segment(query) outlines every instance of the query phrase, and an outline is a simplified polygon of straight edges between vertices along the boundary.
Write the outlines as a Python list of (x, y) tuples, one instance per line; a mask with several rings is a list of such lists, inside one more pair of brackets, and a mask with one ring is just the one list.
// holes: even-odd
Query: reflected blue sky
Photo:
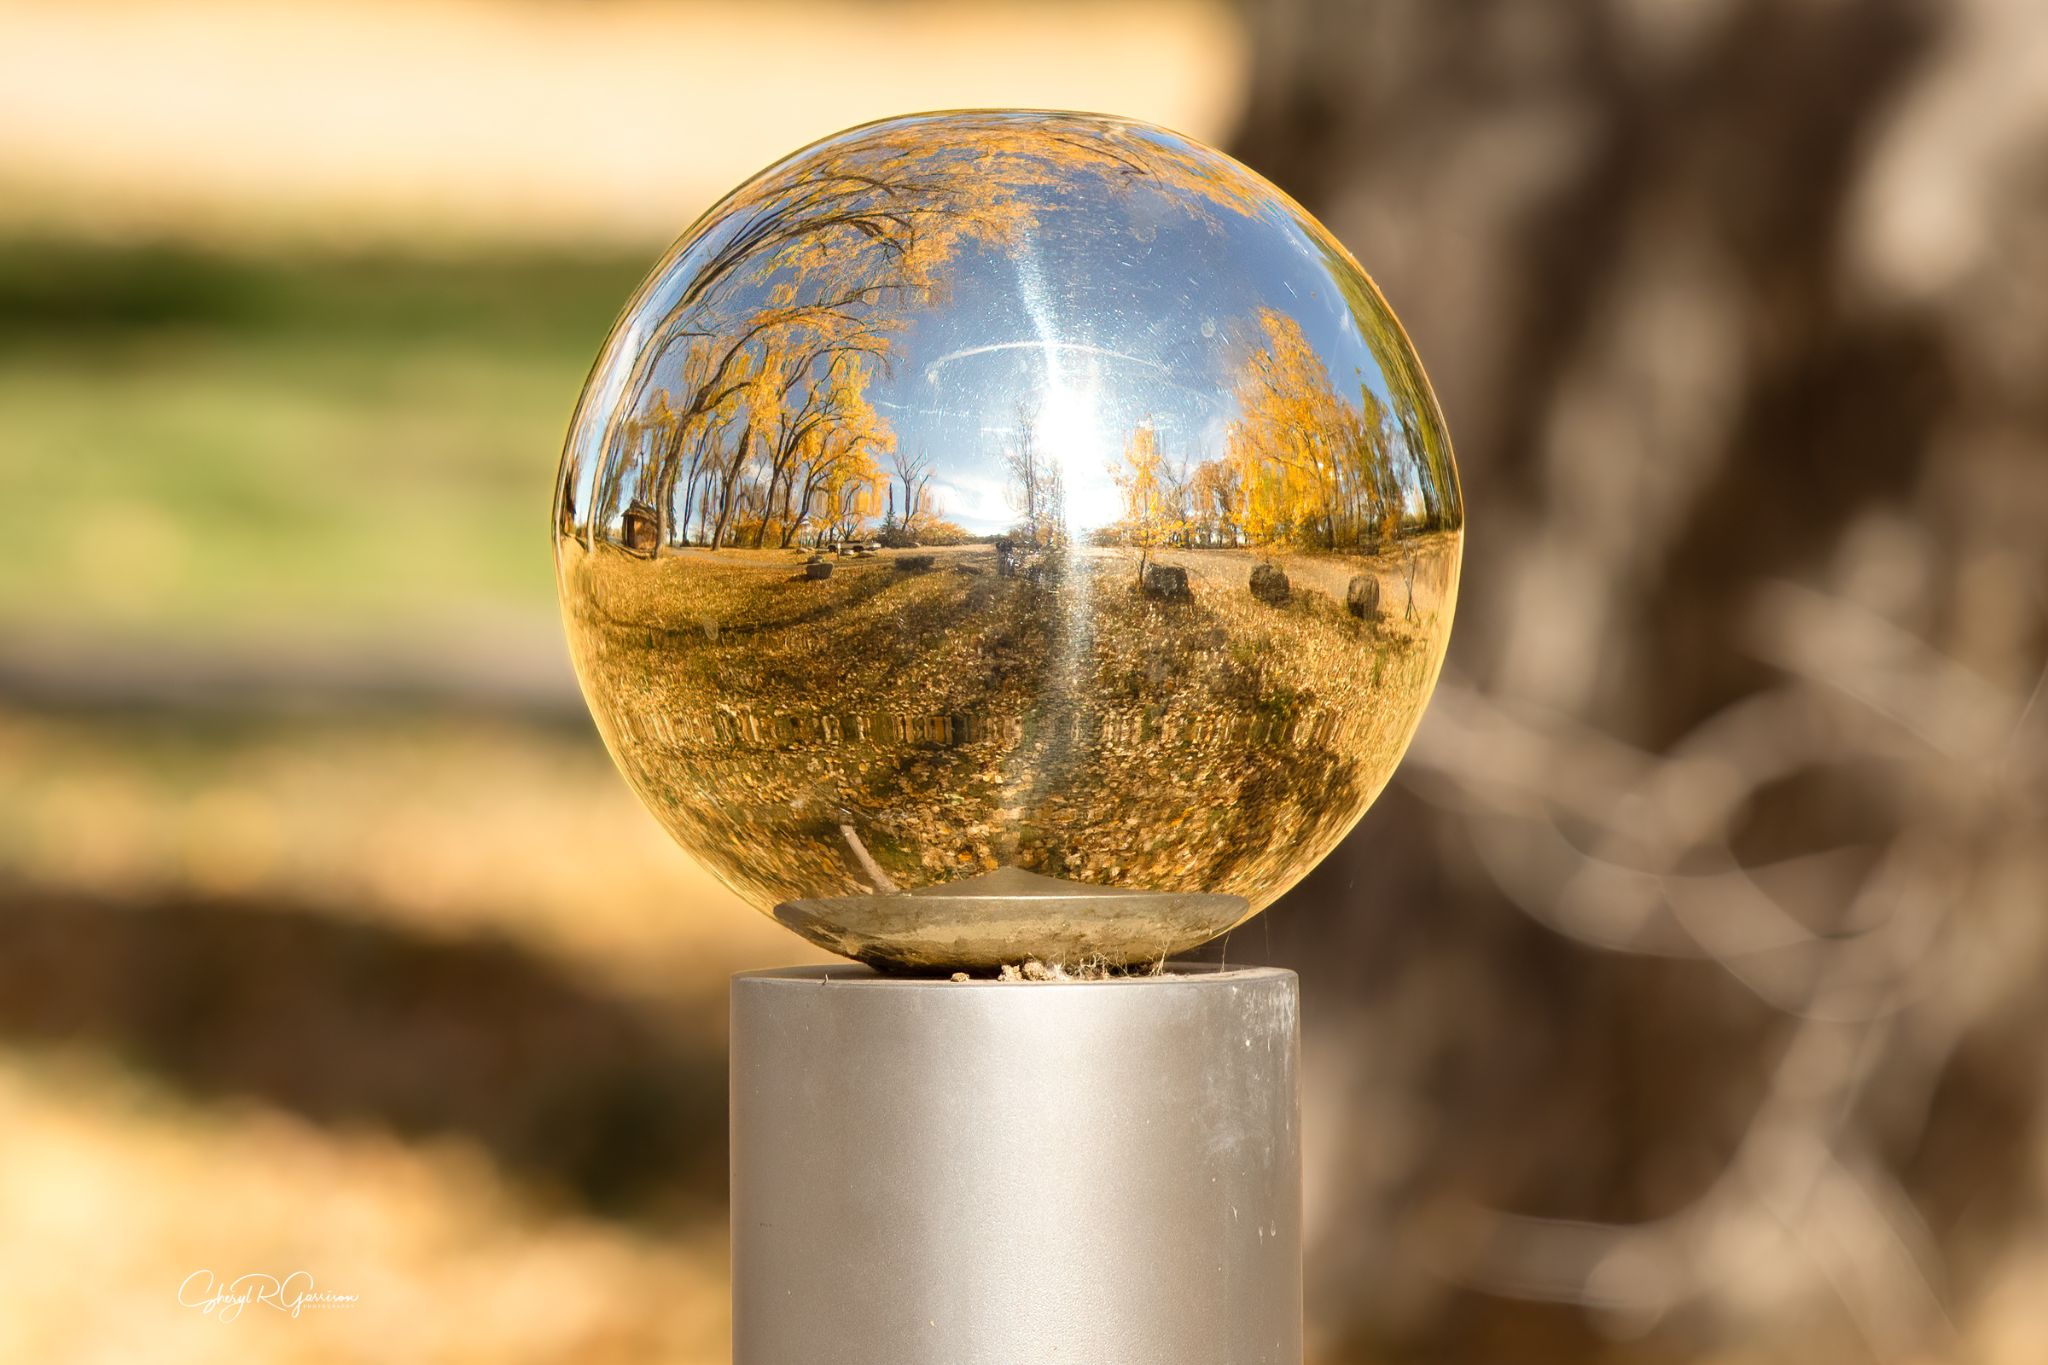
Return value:
[(1386, 384), (1346, 300), (1330, 284), (1326, 257), (1306, 229), (1282, 212), (1253, 217), (1212, 209), (1199, 214), (1141, 186), (1082, 206), (1052, 207), (1010, 252), (963, 252), (950, 301), (912, 313), (876, 398), (904, 441), (933, 451), (943, 514), (973, 531), (996, 531), (1016, 518), (1006, 499), (1000, 452), (1016, 439), (1018, 402), (1033, 404), (1038, 449), (1062, 465), (1074, 529), (1086, 530), (1116, 521), (1123, 510), (1111, 470), (1135, 427), (1150, 423), (1171, 463), (1197, 463), (1223, 455), (1228, 427), (1237, 417), (1233, 373), (1264, 306), (1297, 320), (1322, 357), (1339, 394), (1355, 394), (1361, 379), (1386, 399)]
[[(1248, 189), (1242, 167), (1157, 129), (1134, 136), (1205, 169), (1173, 179), (1092, 167), (1014, 188), (1035, 221), (996, 243), (965, 236), (941, 268), (944, 284), (930, 295), (898, 288), (870, 306), (888, 348), (867, 389), (867, 399), (893, 429), (899, 449), (929, 456), (937, 513), (976, 534), (1000, 533), (1019, 520), (1003, 459), (1018, 438), (1020, 410), (1031, 413), (1036, 452), (1061, 470), (1069, 529), (1084, 533), (1124, 517), (1115, 471), (1133, 431), (1151, 426), (1170, 469), (1224, 457), (1237, 410), (1236, 374), (1250, 348), (1262, 344), (1258, 315), (1268, 308), (1293, 321), (1322, 362), (1335, 395), (1357, 409), (1362, 384), (1392, 412), (1402, 410), (1373, 346), (1388, 344), (1389, 319), (1358, 316), (1382, 306), (1327, 235), (1281, 195)], [(631, 377), (613, 366), (613, 401), (644, 414), (665, 391), (682, 390), (683, 335), (735, 336), (790, 277), (736, 272), (696, 299), (704, 265), (748, 228), (744, 188), (665, 264), (613, 343), (625, 354), (644, 349), (648, 364)], [(1405, 485), (1429, 478), (1396, 429), (1388, 432), (1387, 454)], [(943, 186), (980, 171), (942, 146), (923, 176)], [(586, 480), (605, 459), (644, 459), (615, 447), (581, 463)], [(797, 283), (798, 296), (831, 288), (829, 267)], [(860, 141), (865, 129), (820, 146)], [(586, 422), (584, 438), (610, 441)], [(639, 490), (637, 468), (621, 485)]]

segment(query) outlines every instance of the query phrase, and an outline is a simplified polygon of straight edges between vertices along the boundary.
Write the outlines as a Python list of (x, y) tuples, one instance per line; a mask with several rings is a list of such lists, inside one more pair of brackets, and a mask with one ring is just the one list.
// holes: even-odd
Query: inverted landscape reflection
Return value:
[(1306, 212), (1226, 156), (1156, 128), (1097, 116), (972, 112), (895, 120), (843, 133), (772, 167), (714, 208), (654, 271), (607, 341), (571, 427), (555, 498), (557, 574), (577, 668), (605, 739), (632, 784), (678, 840), (742, 895), (822, 945), (889, 968), (983, 968), (1024, 959), (1117, 966), (1159, 960), (1209, 939), (1272, 901), (1331, 849), (1381, 790), (1409, 741), (1440, 667), (1455, 603), (1464, 515), (1444, 424), (1409, 342), (1369, 279)]

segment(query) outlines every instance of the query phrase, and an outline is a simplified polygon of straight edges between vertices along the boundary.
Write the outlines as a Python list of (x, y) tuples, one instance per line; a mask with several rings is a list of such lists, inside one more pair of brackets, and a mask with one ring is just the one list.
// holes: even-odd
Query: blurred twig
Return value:
[[(1741, 1292), (1764, 1242), (1804, 1257), (1849, 1306), (1871, 1349), (1886, 1358), (1955, 1346), (1929, 1235), (1856, 1119), (1866, 1089), (1887, 1054), (1907, 1052), (1930, 1074), (1978, 1017), (2003, 1003), (1953, 926), (2023, 862), (2038, 869), (2043, 810), (2034, 740), (2023, 732), (2032, 696), (2011, 693), (1856, 603), (1782, 582), (1760, 592), (1752, 618), (1757, 653), (1786, 671), (1783, 685), (1734, 702), (1659, 755), (1632, 749), (1565, 716), (1494, 704), (1468, 686), (1445, 685), (1411, 761), (1426, 774), (1425, 791), (1462, 815), (1488, 872), (1517, 905), (1562, 935), (1608, 950), (1706, 958), (1796, 1022), (1745, 1135), (1721, 1176), (1687, 1208), (1650, 1224), (1615, 1227), (1499, 1214), (1465, 1274), (1497, 1292), (1581, 1302), (1646, 1326), (1690, 1301)], [(1737, 854), (1742, 822), (1768, 787), (1808, 771), (1853, 762), (1901, 804), (1896, 829), (1849, 887), (1837, 923), (1810, 929)], [(1805, 856), (1823, 860), (1867, 851), (1846, 847)]]

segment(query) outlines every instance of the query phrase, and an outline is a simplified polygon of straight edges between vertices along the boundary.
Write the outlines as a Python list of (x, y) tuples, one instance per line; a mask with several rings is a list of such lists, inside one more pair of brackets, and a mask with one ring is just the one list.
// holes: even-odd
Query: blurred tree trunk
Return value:
[[(1256, 48), (1253, 100), (1234, 151), (1316, 211), (1375, 277), (1413, 335), (1451, 422), (1471, 527), (1447, 682), (1400, 781), (1329, 864), (1228, 951), (1300, 964), (1308, 997), (1313, 1319), (1356, 1353), (1424, 1351), (1431, 1360), (1692, 1359), (1739, 1338), (1754, 1358), (1917, 1359), (1954, 1350), (2018, 1255), (1957, 1263), (1968, 1238), (2016, 1236), (2006, 1189), (2041, 1198), (2027, 1123), (1977, 1131), (1972, 1115), (2010, 1111), (2017, 1067), (2029, 1122), (2039, 1100), (2040, 1021), (2021, 969), (1965, 1002), (1963, 957), (1987, 949), (2039, 971), (2045, 956), (2023, 908), (2048, 906), (2048, 870), (2024, 833), (2042, 818), (2039, 708), (2025, 707), (2042, 665), (2048, 367), (2048, 11), (2018, 4), (1824, 0), (1525, 4), (1509, 0), (1291, 0), (1246, 9)], [(1762, 1130), (1791, 1113), (1819, 1157), (1797, 1208), (1778, 1208), (1729, 1175), (1799, 1148)], [(1888, 971), (1834, 1017), (1849, 978), (1906, 911), (1932, 924), (1925, 954), (1883, 946)], [(1872, 703), (1914, 668), (1919, 703)], [(1670, 832), (1733, 791), (1708, 833)], [(1811, 1104), (1793, 1093), (1794, 1065), (1819, 1067)], [(1957, 1162), (1936, 1171), (1913, 1163), (1930, 1142)]]

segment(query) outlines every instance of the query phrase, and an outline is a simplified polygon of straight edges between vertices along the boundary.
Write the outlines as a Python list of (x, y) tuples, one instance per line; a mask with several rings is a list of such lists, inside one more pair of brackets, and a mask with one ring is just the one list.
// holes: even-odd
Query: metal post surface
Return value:
[(1299, 1365), (1301, 1358), (1301, 1176), (1298, 1109), (1298, 980), (1288, 970), (1186, 967), (1158, 976), (1091, 982), (1010, 983), (882, 977), (852, 965), (741, 974), (732, 984), (732, 1219), (735, 1365)]

